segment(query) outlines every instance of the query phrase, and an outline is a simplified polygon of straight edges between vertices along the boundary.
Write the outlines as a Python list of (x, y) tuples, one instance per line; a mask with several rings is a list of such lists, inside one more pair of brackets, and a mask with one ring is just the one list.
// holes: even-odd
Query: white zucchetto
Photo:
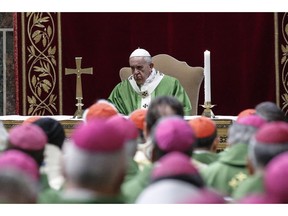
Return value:
[(150, 53), (146, 50), (144, 49), (138, 48), (132, 52), (129, 58), (134, 57), (151, 57)]

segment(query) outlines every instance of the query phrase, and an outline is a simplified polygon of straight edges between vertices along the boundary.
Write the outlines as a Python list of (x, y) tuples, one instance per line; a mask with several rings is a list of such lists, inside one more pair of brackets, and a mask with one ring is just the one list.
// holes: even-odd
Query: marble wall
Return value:
[(13, 45), (13, 13), (5, 13), (1, 12), (0, 15), (0, 115), (12, 115), (16, 114), (16, 105), (15, 84), (14, 64)]

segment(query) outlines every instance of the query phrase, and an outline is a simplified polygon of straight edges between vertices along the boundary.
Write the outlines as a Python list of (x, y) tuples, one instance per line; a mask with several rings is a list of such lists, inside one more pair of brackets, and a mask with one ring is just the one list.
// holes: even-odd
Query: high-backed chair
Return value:
[[(204, 71), (203, 67), (193, 67), (189, 66), (186, 62), (180, 61), (169, 55), (165, 54), (159, 54), (151, 58), (154, 64), (155, 69), (156, 69), (163, 73), (171, 76), (177, 78), (187, 93), (189, 97), (192, 107), (191, 115), (197, 115), (198, 107), (199, 90), (204, 77)], [(124, 67), (120, 69), (119, 75), (121, 80), (127, 79), (132, 73), (130, 67)]]

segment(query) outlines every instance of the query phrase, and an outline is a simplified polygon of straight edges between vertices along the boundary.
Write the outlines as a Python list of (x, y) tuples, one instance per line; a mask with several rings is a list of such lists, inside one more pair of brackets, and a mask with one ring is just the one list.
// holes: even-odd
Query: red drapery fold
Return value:
[[(212, 109), (216, 115), (236, 115), (244, 109), (254, 107), (257, 103), (268, 100), (276, 101), (275, 59), (274, 32), (274, 13), (269, 13), (61, 13), (60, 21), (61, 25), (61, 36), (56, 40), (61, 40), (61, 53), (62, 61), (58, 71), (67, 68), (75, 68), (75, 57), (82, 56), (82, 68), (93, 67), (94, 75), (82, 75), (84, 109), (92, 104), (95, 100), (108, 97), (114, 86), (120, 81), (119, 74), (120, 67), (128, 66), (128, 57), (133, 50), (139, 47), (146, 49), (153, 55), (166, 53), (182, 61), (186, 61), (190, 66), (204, 66), (204, 51), (208, 49), (211, 53), (211, 93), (212, 103), (218, 105)], [(62, 73), (61, 77), (57, 78), (61, 83), (63, 88), (63, 98), (55, 101), (58, 108), (55, 114), (60, 114), (60, 108), (63, 104), (63, 114), (73, 115), (76, 109), (75, 88), (76, 77), (66, 76)], [(200, 91), (199, 104), (204, 102), (203, 84)], [(199, 115), (203, 112), (202, 108), (198, 108)]]

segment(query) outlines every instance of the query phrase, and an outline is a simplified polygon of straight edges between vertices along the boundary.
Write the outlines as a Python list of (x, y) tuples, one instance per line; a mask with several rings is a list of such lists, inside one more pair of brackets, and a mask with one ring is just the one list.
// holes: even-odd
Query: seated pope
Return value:
[(115, 86), (110, 95), (108, 100), (115, 105), (119, 112), (124, 115), (128, 115), (135, 110), (141, 108), (147, 109), (152, 99), (159, 96), (167, 95), (174, 96), (183, 104), (185, 115), (190, 115), (192, 107), (188, 96), (184, 89), (180, 83), (176, 78), (169, 76), (155, 69), (153, 64), (151, 55), (144, 49), (139, 48), (132, 52), (129, 58), (129, 62), (132, 73), (127, 80), (124, 80)]

